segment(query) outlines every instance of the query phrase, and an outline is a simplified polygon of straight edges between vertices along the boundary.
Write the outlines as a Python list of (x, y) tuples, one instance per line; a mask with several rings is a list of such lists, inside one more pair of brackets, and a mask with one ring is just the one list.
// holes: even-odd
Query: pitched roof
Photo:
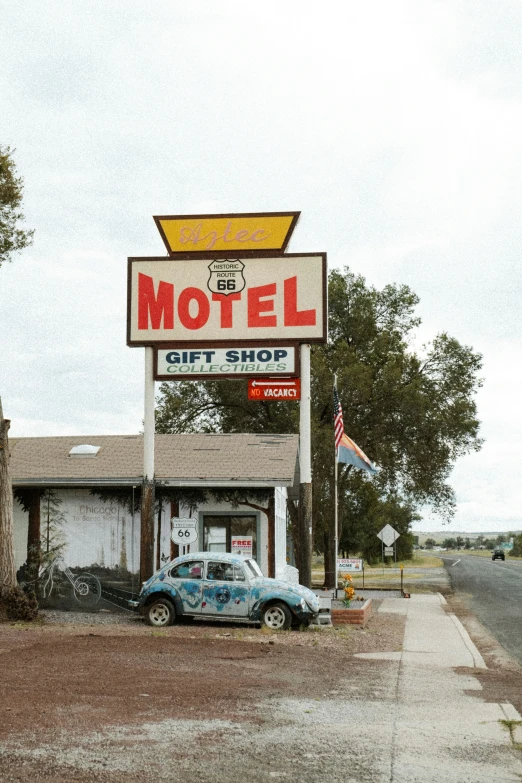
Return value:
[[(297, 459), (298, 435), (220, 434), (156, 434), (155, 439), (155, 477), (169, 485), (290, 486), (294, 483)], [(75, 436), (16, 438), (10, 440), (10, 466), (14, 486), (47, 485), (128, 485), (141, 483), (143, 472), (143, 435), (117, 436)], [(96, 455), (69, 456), (69, 452), (73, 447), (87, 444), (100, 448)]]

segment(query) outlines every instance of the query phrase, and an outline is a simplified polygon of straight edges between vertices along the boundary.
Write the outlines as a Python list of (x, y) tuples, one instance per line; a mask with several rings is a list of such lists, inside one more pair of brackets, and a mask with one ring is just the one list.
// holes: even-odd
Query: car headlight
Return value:
[(303, 610), (306, 610), (307, 608), (307, 604), (304, 598), (302, 598), (300, 602), (300, 605)]

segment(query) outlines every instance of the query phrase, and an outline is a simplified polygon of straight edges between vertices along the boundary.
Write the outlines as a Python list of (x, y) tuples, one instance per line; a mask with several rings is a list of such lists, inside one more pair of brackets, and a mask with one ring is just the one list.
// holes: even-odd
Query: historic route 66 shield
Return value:
[(244, 263), (238, 259), (234, 260), (222, 259), (213, 261), (209, 266), (210, 276), (208, 280), (208, 287), (211, 292), (218, 294), (228, 295), (233, 293), (237, 293), (243, 290), (246, 284), (245, 279), (243, 275)]

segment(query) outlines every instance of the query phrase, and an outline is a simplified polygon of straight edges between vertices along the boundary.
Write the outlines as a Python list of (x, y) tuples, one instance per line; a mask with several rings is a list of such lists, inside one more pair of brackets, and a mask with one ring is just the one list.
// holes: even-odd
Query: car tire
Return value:
[(277, 602), (263, 609), (262, 616), (262, 624), (269, 629), (274, 631), (290, 629), (292, 621), (292, 615), (287, 605), (281, 602)]
[(146, 607), (144, 615), (147, 624), (156, 627), (164, 627), (172, 625), (175, 620), (175, 608), (169, 599), (163, 597), (156, 600)]

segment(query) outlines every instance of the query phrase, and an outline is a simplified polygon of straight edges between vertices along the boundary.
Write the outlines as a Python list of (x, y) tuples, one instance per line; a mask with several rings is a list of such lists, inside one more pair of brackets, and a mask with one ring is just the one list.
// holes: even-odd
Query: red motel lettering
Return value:
[[(175, 329), (175, 319), (176, 313), (182, 328), (197, 331), (207, 324), (211, 311), (211, 302), (215, 302), (219, 307), (221, 329), (233, 328), (234, 307), (233, 303), (241, 300), (243, 293), (234, 293), (227, 296), (213, 292), (209, 300), (209, 292), (196, 287), (187, 287), (181, 290), (176, 300), (174, 284), (159, 280), (156, 290), (153, 278), (142, 273), (138, 273), (138, 330), (166, 330)], [(277, 315), (275, 311), (275, 303), (278, 296), (283, 295), (283, 324), (289, 327), (316, 325), (317, 309), (299, 310), (297, 276), (284, 279), (283, 292), (278, 292), (276, 283), (246, 288), (247, 308), (247, 325), (249, 329), (277, 327)]]

